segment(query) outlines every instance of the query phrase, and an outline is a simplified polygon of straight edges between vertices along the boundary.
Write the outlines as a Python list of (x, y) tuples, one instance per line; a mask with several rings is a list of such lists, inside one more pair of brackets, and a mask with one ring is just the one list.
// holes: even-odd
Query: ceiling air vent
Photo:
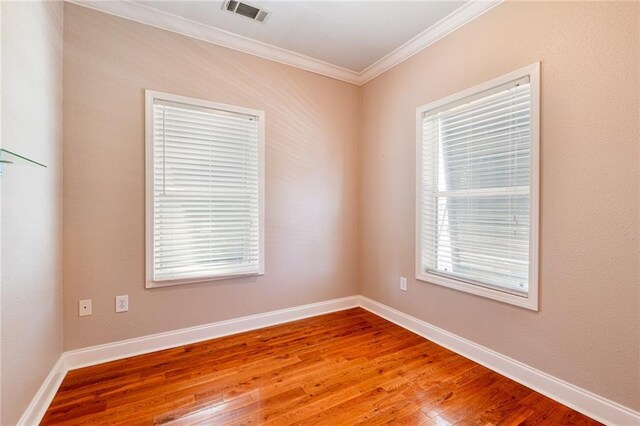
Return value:
[(267, 11), (250, 5), (240, 1), (234, 0), (228, 0), (223, 4), (223, 9), (230, 12), (261, 22), (264, 22), (268, 14)]

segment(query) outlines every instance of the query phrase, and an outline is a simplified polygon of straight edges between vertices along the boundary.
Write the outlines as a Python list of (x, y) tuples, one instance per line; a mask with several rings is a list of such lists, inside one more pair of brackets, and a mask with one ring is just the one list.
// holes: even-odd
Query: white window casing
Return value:
[(264, 112), (165, 93), (146, 90), (146, 287), (150, 288), (251, 275), (264, 274)]
[(416, 208), (416, 279), (535, 310), (538, 309), (539, 147), (540, 87), (540, 63), (529, 66), (418, 108), (416, 112), (417, 163)]

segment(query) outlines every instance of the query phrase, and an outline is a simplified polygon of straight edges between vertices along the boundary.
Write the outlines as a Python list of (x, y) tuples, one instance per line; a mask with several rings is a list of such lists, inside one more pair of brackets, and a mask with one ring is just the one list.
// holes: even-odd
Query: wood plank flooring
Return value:
[(360, 308), (357, 308), (245, 333), (70, 371), (65, 378), (43, 420), (43, 425), (66, 424), (125, 425), (148, 424), (179, 425), (243, 425), (256, 424), (279, 425), (381, 425), (385, 424), (441, 426), (454, 425), (593, 425), (598, 423), (556, 402)]

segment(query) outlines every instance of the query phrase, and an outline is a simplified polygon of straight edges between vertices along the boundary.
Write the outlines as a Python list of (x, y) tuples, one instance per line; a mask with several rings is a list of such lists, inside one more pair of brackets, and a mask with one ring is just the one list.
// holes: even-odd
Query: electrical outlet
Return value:
[(407, 291), (407, 279), (404, 277), (400, 277), (400, 289), (403, 291)]
[(128, 295), (122, 295), (120, 296), (116, 296), (115, 301), (115, 309), (116, 313), (125, 312), (129, 311), (128, 310)]
[(88, 299), (84, 300), (80, 300), (79, 303), (79, 316), (87, 316), (92, 315), (92, 301), (91, 299)]

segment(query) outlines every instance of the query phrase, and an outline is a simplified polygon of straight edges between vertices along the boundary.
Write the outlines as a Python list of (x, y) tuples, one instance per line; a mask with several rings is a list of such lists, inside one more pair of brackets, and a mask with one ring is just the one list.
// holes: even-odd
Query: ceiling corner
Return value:
[(379, 60), (360, 73), (289, 50), (211, 26), (128, 0), (111, 1), (65, 0), (67, 2), (131, 20), (136, 22), (177, 33), (232, 49), (288, 65), (356, 85), (362, 85), (407, 59), (499, 4), (504, 0), (471, 0), (430, 27)]

